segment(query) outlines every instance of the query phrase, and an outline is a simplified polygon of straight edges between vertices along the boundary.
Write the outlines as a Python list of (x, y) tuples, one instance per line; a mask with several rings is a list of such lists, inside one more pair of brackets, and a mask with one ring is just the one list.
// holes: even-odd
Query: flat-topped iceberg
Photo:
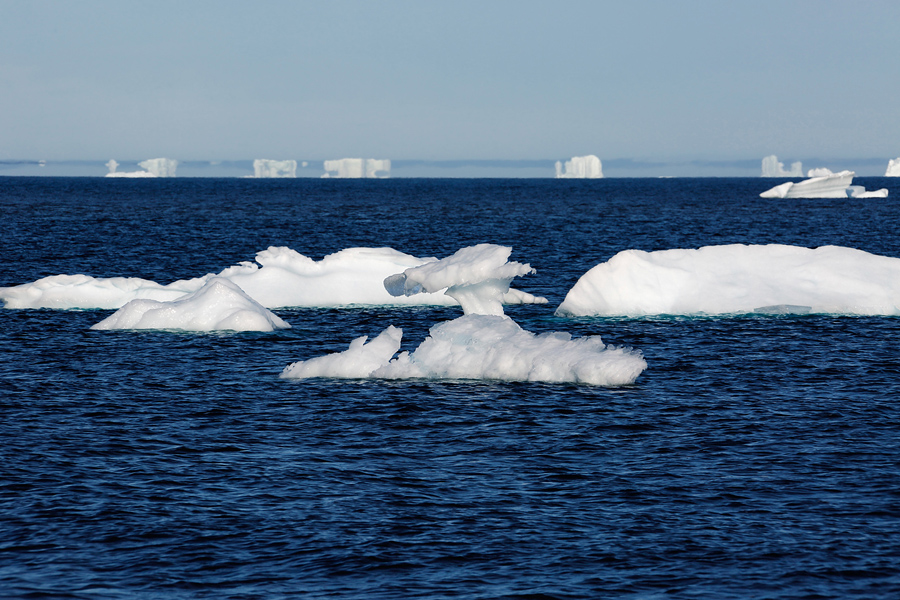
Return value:
[(254, 169), (254, 178), (296, 178), (297, 160), (282, 160), (260, 159), (255, 159), (253, 163)]
[[(233, 281), (253, 299), (268, 308), (295, 307), (328, 307), (350, 305), (452, 305), (457, 303), (455, 299), (438, 291), (412, 296), (392, 296), (384, 287), (384, 279), (407, 269), (435, 262), (436, 258), (420, 258), (389, 248), (350, 248), (326, 256), (318, 262), (287, 247), (271, 247), (256, 254), (256, 263), (246, 261), (213, 274), (163, 285), (146, 279), (117, 277), (97, 278), (82, 274), (49, 276), (30, 283), (0, 289), (0, 299), (6, 308), (97, 309), (116, 309), (135, 299), (171, 301), (198, 290), (210, 279), (217, 276)], [(505, 304), (542, 303), (547, 300), (516, 290), (511, 290), (502, 297)]]
[(224, 278), (214, 277), (205, 283), (200, 289), (177, 300), (166, 302), (151, 300), (132, 300), (110, 316), (90, 328), (100, 330), (135, 329), (150, 329), (196, 331), (216, 331), (220, 330), (243, 331), (267, 331), (290, 328), (288, 324), (248, 296), (238, 286)]
[(885, 177), (900, 177), (900, 157), (889, 160), (889, 162), (885, 173)]
[(556, 332), (537, 335), (526, 331), (504, 314), (498, 299), (509, 287), (512, 278), (533, 272), (530, 266), (508, 261), (511, 248), (488, 243), (462, 249), (453, 255), (440, 261), (409, 269), (386, 280), (385, 285), (393, 294), (403, 295), (425, 293), (430, 289), (446, 288), (445, 294), (457, 296), (465, 314), (461, 317), (432, 327), (429, 336), (412, 352), (399, 352), (403, 331), (391, 325), (369, 343), (366, 336), (355, 339), (346, 351), (289, 364), (280, 375), (288, 379), (304, 379), (314, 377), (351, 378), (530, 381), (579, 383), (606, 386), (631, 385), (647, 365), (640, 353), (629, 349), (607, 347), (598, 336), (573, 339), (569, 334)]
[(602, 164), (599, 158), (594, 155), (573, 157), (564, 163), (557, 161), (555, 165), (556, 173), (556, 178), (575, 178), (584, 179), (603, 178), (602, 168)]
[(744, 245), (736, 244), (695, 249), (676, 249), (651, 252), (628, 250), (619, 253), (585, 273), (573, 287), (557, 310), (557, 314), (565, 316), (602, 316), (635, 317), (655, 315), (712, 315), (757, 313), (808, 313), (862, 315), (900, 315), (900, 259), (876, 255), (852, 248), (826, 246), (813, 249), (786, 245)]
[(791, 164), (790, 170), (785, 170), (783, 162), (779, 162), (776, 155), (771, 155), (762, 159), (762, 177), (803, 177), (802, 162), (798, 161)]
[(325, 178), (386, 178), (390, 177), (391, 161), (387, 159), (376, 159), (346, 158), (345, 159), (329, 160), (324, 161), (324, 168), (326, 172), (322, 177)]
[(117, 171), (119, 163), (113, 159), (106, 163), (109, 172), (104, 176), (110, 178), (144, 178), (167, 177), (175, 177), (178, 161), (174, 159), (160, 158), (143, 160), (138, 164), (144, 171), (122, 172)]
[(859, 198), (887, 197), (889, 191), (885, 188), (868, 193), (863, 186), (851, 186), (855, 172), (846, 170), (838, 173), (833, 173), (827, 169), (816, 169), (809, 171), (812, 177), (800, 182), (787, 182), (774, 187), (760, 194), (761, 198), (846, 198), (850, 197)]

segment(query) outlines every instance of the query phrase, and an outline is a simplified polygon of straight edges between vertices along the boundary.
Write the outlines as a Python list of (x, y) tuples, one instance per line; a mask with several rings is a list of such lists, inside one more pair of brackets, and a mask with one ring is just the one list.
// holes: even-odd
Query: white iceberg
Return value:
[(885, 177), (900, 177), (900, 157), (889, 160), (887, 169), (885, 173)]
[(465, 313), (463, 317), (431, 327), (429, 336), (412, 352), (399, 353), (402, 337), (402, 330), (391, 325), (369, 343), (366, 336), (355, 339), (346, 351), (289, 364), (282, 372), (281, 378), (300, 379), (314, 377), (349, 378), (530, 381), (579, 383), (604, 386), (631, 385), (647, 365), (640, 352), (628, 349), (607, 347), (598, 335), (574, 339), (567, 333), (547, 333), (536, 335), (524, 330), (503, 313), (498, 298), (508, 290), (511, 278), (533, 272), (529, 265), (506, 262), (512, 248), (487, 244), (460, 249), (452, 256), (437, 262), (409, 269), (400, 275), (387, 278), (384, 285), (397, 295), (424, 293), (431, 289), (447, 288), (445, 293), (457, 296)]
[(345, 159), (329, 160), (324, 161), (324, 168), (326, 172), (322, 177), (325, 178), (386, 178), (390, 177), (391, 161), (387, 159), (376, 159), (346, 158)]
[(285, 160), (255, 159), (253, 163), (254, 169), (254, 177), (259, 178), (296, 178), (297, 160)]
[(760, 194), (761, 198), (845, 198), (849, 197), (860, 198), (887, 197), (889, 191), (885, 188), (871, 192), (866, 192), (864, 186), (851, 186), (855, 172), (846, 170), (838, 173), (833, 173), (827, 169), (810, 170), (811, 174), (818, 172), (824, 173), (799, 182), (787, 182), (774, 187)]
[(105, 163), (109, 170), (105, 177), (112, 178), (143, 178), (166, 177), (175, 177), (178, 161), (173, 159), (161, 158), (149, 159), (138, 163), (145, 171), (121, 172), (117, 171), (119, 163), (113, 159)]
[(637, 317), (653, 315), (711, 315), (761, 313), (806, 313), (860, 315), (900, 315), (900, 259), (876, 255), (852, 248), (826, 246), (813, 249), (786, 245), (743, 245), (737, 244), (650, 252), (627, 249), (583, 274), (556, 311), (561, 316), (600, 316)]
[(792, 162), (790, 170), (785, 170), (783, 162), (779, 162), (776, 155), (771, 155), (762, 159), (762, 177), (803, 177), (802, 162)]
[(824, 177), (834, 175), (834, 174), (830, 169), (826, 168), (816, 168), (808, 170), (807, 177), (811, 178), (818, 177)]
[(556, 173), (556, 178), (575, 178), (584, 179), (603, 178), (602, 168), (602, 164), (599, 158), (594, 155), (573, 157), (564, 163), (557, 161), (555, 165)]
[[(6, 308), (17, 309), (49, 308), (54, 309), (116, 309), (135, 299), (170, 301), (199, 290), (209, 279), (218, 276), (233, 281), (252, 298), (267, 308), (294, 307), (328, 307), (350, 305), (454, 305), (457, 301), (441, 292), (396, 297), (387, 292), (382, 281), (387, 277), (437, 260), (433, 258), (418, 258), (390, 248), (351, 248), (334, 253), (316, 261), (287, 247), (271, 247), (256, 254), (256, 262), (245, 261), (214, 274), (163, 285), (146, 279), (117, 277), (97, 278), (86, 275), (57, 275), (43, 278), (34, 282), (0, 289), (0, 299)], [(527, 303), (543, 303), (547, 300), (516, 290), (511, 290), (502, 298), (506, 304)]]
[(100, 330), (135, 329), (159, 329), (193, 331), (216, 331), (221, 330), (244, 331), (267, 331), (290, 328), (288, 324), (248, 296), (235, 284), (223, 278), (213, 277), (198, 290), (177, 300), (166, 302), (151, 300), (132, 300), (110, 316), (90, 328)]

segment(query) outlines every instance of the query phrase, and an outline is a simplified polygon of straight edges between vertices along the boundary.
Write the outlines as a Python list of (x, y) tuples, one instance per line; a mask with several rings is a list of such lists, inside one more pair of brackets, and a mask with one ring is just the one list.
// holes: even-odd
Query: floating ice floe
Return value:
[(385, 287), (395, 294), (415, 294), (442, 287), (459, 298), (465, 314), (461, 317), (432, 327), (429, 336), (412, 352), (399, 352), (403, 331), (391, 325), (369, 343), (366, 336), (353, 340), (346, 351), (294, 363), (284, 368), (281, 378), (302, 379), (314, 377), (349, 378), (528, 381), (581, 383), (604, 386), (631, 385), (647, 365), (639, 351), (605, 346), (599, 336), (572, 339), (568, 333), (534, 334), (523, 329), (503, 313), (497, 298), (507, 291), (512, 278), (533, 272), (530, 266), (507, 261), (511, 248), (487, 244), (462, 249), (452, 256), (437, 262), (409, 269), (385, 280)]
[(876, 255), (850, 248), (826, 246), (813, 249), (786, 245), (736, 245), (730, 245), (648, 252), (637, 250), (626, 250), (591, 269), (578, 280), (557, 310), (557, 314), (565, 316), (610, 316), (637, 317), (653, 315), (710, 315), (760, 313), (801, 313), (867, 315), (900, 315), (900, 259)]
[(556, 178), (578, 178), (582, 179), (603, 178), (602, 168), (602, 164), (599, 158), (594, 155), (573, 157), (564, 163), (557, 161), (555, 165), (556, 173)]
[(161, 158), (149, 159), (138, 163), (141, 168), (146, 169), (142, 171), (122, 172), (117, 171), (119, 164), (113, 158), (105, 164), (110, 171), (104, 177), (117, 178), (143, 178), (166, 177), (175, 177), (178, 161), (173, 159)]
[[(887, 197), (889, 191), (885, 188), (868, 193), (863, 186), (851, 186), (855, 172), (846, 170), (838, 173), (833, 173), (827, 169), (816, 169), (810, 171), (811, 178), (798, 182), (787, 182), (774, 187), (760, 194), (761, 198), (866, 198)], [(812, 175), (819, 172), (818, 176)]]
[(296, 178), (297, 160), (285, 160), (255, 159), (253, 163), (254, 169), (254, 177), (259, 178)]
[(900, 157), (889, 160), (887, 169), (885, 173), (885, 177), (900, 177)]
[(324, 168), (326, 172), (322, 177), (325, 178), (390, 178), (391, 161), (387, 159), (376, 159), (344, 158), (346, 159), (328, 160), (324, 161)]
[[(97, 309), (117, 309), (133, 299), (172, 301), (198, 290), (210, 279), (217, 276), (233, 281), (253, 299), (268, 308), (293, 307), (328, 307), (350, 305), (453, 305), (457, 301), (441, 292), (396, 297), (387, 292), (383, 283), (385, 278), (410, 268), (437, 261), (433, 258), (418, 258), (390, 248), (352, 248), (343, 250), (316, 261), (286, 247), (271, 247), (256, 254), (256, 262), (245, 261), (214, 274), (175, 282), (165, 285), (139, 278), (97, 278), (86, 275), (57, 275), (43, 278), (34, 282), (0, 289), (0, 298), (6, 308)], [(545, 303), (546, 299), (511, 289), (503, 298), (504, 304)]]
[(802, 162), (798, 161), (791, 164), (790, 170), (785, 170), (783, 162), (779, 162), (776, 155), (771, 155), (762, 159), (762, 177), (803, 177)]
[(205, 283), (200, 289), (177, 300), (168, 302), (152, 300), (132, 300), (110, 316), (90, 328), (100, 330), (139, 329), (157, 329), (195, 331), (214, 331), (221, 330), (244, 331), (267, 331), (290, 328), (288, 324), (248, 296), (235, 284), (221, 277), (214, 277)]

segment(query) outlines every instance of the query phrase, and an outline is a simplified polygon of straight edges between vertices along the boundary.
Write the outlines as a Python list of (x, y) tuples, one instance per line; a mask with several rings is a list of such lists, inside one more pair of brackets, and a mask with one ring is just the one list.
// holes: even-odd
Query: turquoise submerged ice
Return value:
[(567, 333), (536, 334), (526, 331), (504, 314), (499, 300), (508, 289), (512, 278), (532, 272), (531, 266), (507, 261), (511, 248), (487, 244), (462, 249), (444, 260), (407, 270), (386, 280), (385, 287), (395, 294), (410, 294), (444, 288), (459, 299), (466, 315), (432, 327), (429, 335), (414, 351), (399, 353), (403, 331), (391, 325), (368, 344), (366, 336), (355, 339), (346, 351), (294, 363), (283, 369), (282, 378), (301, 379), (315, 377), (354, 378), (528, 381), (579, 383), (604, 386), (619, 386), (633, 383), (647, 365), (640, 352), (629, 349), (607, 347), (598, 336), (573, 338)]
[(635, 317), (653, 315), (714, 315), (752, 313), (801, 313), (867, 315), (900, 315), (900, 259), (876, 255), (852, 248), (829, 246), (810, 248), (776, 244), (764, 245), (733, 244), (692, 249), (676, 249), (651, 252), (627, 250), (592, 268), (577, 281), (556, 312), (564, 316), (614, 316)]

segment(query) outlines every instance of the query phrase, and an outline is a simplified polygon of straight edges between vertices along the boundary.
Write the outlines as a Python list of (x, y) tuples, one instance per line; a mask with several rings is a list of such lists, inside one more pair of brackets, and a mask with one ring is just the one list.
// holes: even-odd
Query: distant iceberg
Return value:
[(135, 329), (159, 329), (193, 331), (268, 331), (290, 328), (290, 325), (252, 299), (235, 284), (221, 277), (213, 277), (195, 292), (174, 301), (132, 300), (110, 316), (90, 328), (97, 330)]
[(637, 317), (652, 315), (710, 315), (760, 313), (801, 313), (864, 315), (900, 315), (900, 259), (876, 255), (852, 248), (826, 246), (813, 249), (786, 245), (746, 245), (736, 244), (649, 252), (638, 250), (623, 251), (586, 272), (573, 287), (557, 310), (557, 314), (565, 316), (604, 316)]
[(165, 177), (175, 177), (178, 161), (173, 159), (161, 158), (149, 159), (138, 163), (141, 168), (146, 169), (142, 171), (122, 172), (117, 171), (119, 163), (113, 159), (105, 163), (109, 170), (105, 177), (116, 178), (142, 178)]
[(255, 159), (253, 163), (254, 169), (254, 177), (259, 178), (296, 178), (297, 160), (285, 160)]
[[(452, 305), (458, 302), (440, 291), (412, 296), (392, 296), (384, 287), (384, 279), (407, 269), (437, 261), (433, 258), (420, 258), (389, 248), (349, 248), (326, 256), (318, 262), (287, 247), (270, 247), (256, 254), (256, 262), (246, 261), (213, 274), (163, 285), (154, 281), (131, 277), (97, 278), (82, 274), (49, 276), (30, 283), (0, 288), (0, 299), (8, 309), (116, 309), (135, 299), (173, 301), (197, 291), (213, 277), (222, 277), (236, 284), (254, 300), (267, 308), (296, 307), (326, 307), (352, 305)], [(545, 299), (512, 288), (501, 300), (506, 304), (545, 303)]]
[(325, 178), (390, 178), (391, 161), (387, 159), (378, 159), (344, 158), (346, 159), (328, 160), (324, 161), (324, 168), (326, 172), (322, 177)]
[(555, 165), (556, 173), (556, 178), (575, 178), (584, 179), (603, 178), (602, 168), (602, 164), (599, 158), (593, 155), (571, 157), (564, 165), (558, 160)]
[(900, 177), (900, 158), (896, 158), (889, 161), (889, 163), (884, 177)]
[(762, 159), (762, 177), (803, 177), (802, 162), (798, 161), (791, 164), (791, 170), (785, 170), (783, 162), (779, 162), (776, 155), (771, 155)]
[(807, 173), (807, 177), (811, 178), (818, 177), (825, 177), (830, 176), (835, 174), (829, 169), (827, 168), (816, 168), (810, 169)]
[(317, 377), (351, 378), (529, 381), (578, 383), (603, 386), (617, 386), (632, 384), (647, 365), (639, 351), (606, 346), (599, 336), (576, 338), (567, 333), (556, 332), (537, 334), (526, 331), (504, 314), (498, 299), (508, 292), (511, 279), (534, 271), (529, 265), (507, 261), (512, 248), (487, 243), (464, 248), (442, 260), (411, 268), (385, 279), (384, 285), (393, 294), (400, 296), (414, 295), (442, 288), (460, 301), (464, 315), (451, 321), (438, 324), (431, 328), (428, 336), (413, 352), (400, 352), (402, 330), (391, 325), (369, 343), (364, 335), (353, 340), (347, 350), (292, 363), (283, 370), (281, 378), (302, 379)]
[[(774, 187), (760, 194), (761, 198), (882, 198), (888, 196), (888, 190), (884, 188), (868, 193), (863, 186), (851, 186), (855, 173), (851, 171), (842, 171), (838, 173), (833, 173), (827, 169), (810, 169), (811, 178), (800, 182), (787, 182)], [(816, 177), (815, 173), (823, 173)]]

